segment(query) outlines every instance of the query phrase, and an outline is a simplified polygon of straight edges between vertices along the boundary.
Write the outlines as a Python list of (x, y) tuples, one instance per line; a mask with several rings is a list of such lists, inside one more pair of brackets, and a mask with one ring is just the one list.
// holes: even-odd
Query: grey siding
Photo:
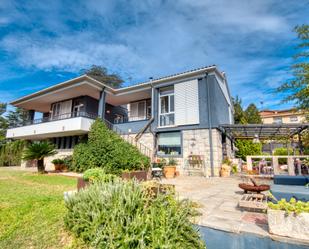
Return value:
[(148, 120), (144, 120), (140, 121), (135, 121), (126, 123), (118, 124), (114, 124), (115, 128), (116, 127), (127, 134), (130, 133), (137, 133), (150, 121)]
[(216, 76), (208, 76), (208, 80), (210, 88), (209, 87), (210, 92), (209, 97), (210, 95), (210, 103), (211, 113), (212, 127), (217, 127), (222, 124), (228, 124), (229, 122), (229, 105), (225, 98), (221, 89), (215, 77)]

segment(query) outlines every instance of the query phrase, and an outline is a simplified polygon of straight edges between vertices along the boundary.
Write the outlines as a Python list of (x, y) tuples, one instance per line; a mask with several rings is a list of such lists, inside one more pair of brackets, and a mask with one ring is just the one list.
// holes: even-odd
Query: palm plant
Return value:
[(39, 142), (35, 142), (31, 144), (24, 150), (23, 157), (24, 160), (37, 160), (37, 165), (38, 171), (39, 173), (43, 173), (45, 172), (44, 159), (45, 157), (54, 155), (58, 152), (55, 149), (54, 145), (46, 141), (41, 141)]

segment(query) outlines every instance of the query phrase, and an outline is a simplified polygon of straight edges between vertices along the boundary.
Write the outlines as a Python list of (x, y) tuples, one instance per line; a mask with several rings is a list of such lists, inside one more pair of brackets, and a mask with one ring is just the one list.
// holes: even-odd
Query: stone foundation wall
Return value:
[[(183, 155), (181, 159), (178, 160), (181, 162), (179, 169), (182, 173), (183, 172), (185, 164), (189, 155), (191, 154), (196, 155), (201, 155), (204, 160), (208, 175), (211, 175), (210, 153), (209, 136), (209, 129), (196, 129), (194, 130), (183, 130), (182, 133), (183, 151)], [(213, 129), (212, 132), (213, 154), (215, 176), (219, 176), (219, 172), (222, 162), (222, 140), (221, 133), (217, 129)]]

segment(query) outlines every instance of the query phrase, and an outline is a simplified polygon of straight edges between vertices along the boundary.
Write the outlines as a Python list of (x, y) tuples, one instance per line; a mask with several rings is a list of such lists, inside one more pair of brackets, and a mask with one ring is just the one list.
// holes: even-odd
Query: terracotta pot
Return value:
[(123, 172), (122, 175), (122, 179), (128, 180), (131, 179), (135, 178), (136, 180), (141, 181), (146, 181), (148, 178), (148, 172), (144, 170), (145, 171), (139, 171)]
[(230, 176), (230, 171), (225, 170), (221, 169), (220, 172), (220, 176), (222, 177), (226, 177)]
[(163, 171), (165, 178), (173, 178), (175, 177), (176, 167), (177, 166), (165, 166), (163, 169)]
[(88, 186), (89, 184), (90, 186), (90, 182), (89, 181), (85, 181), (82, 177), (78, 177), (80, 178), (77, 178), (77, 187), (78, 191)]
[(63, 167), (63, 165), (61, 164), (54, 164), (55, 170), (56, 171), (61, 171)]

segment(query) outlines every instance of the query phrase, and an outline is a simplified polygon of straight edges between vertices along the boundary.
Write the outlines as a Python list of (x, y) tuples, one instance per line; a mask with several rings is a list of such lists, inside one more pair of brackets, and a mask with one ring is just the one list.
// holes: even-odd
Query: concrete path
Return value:
[[(267, 216), (265, 213), (251, 212), (238, 208), (238, 202), (242, 196), (243, 192), (237, 185), (243, 181), (240, 177), (220, 178), (211, 178), (188, 176), (182, 176), (172, 179), (163, 179), (162, 182), (165, 183), (174, 184), (177, 192), (180, 198), (186, 198), (195, 201), (201, 205), (199, 209), (202, 215), (196, 220), (196, 224), (224, 231), (236, 233), (243, 233), (241, 232), (251, 233), (260, 236), (266, 236), (276, 240), (293, 242), (293, 239), (275, 236), (268, 233), (268, 227)], [(296, 243), (300, 242), (303, 243), (303, 241), (296, 241)]]

